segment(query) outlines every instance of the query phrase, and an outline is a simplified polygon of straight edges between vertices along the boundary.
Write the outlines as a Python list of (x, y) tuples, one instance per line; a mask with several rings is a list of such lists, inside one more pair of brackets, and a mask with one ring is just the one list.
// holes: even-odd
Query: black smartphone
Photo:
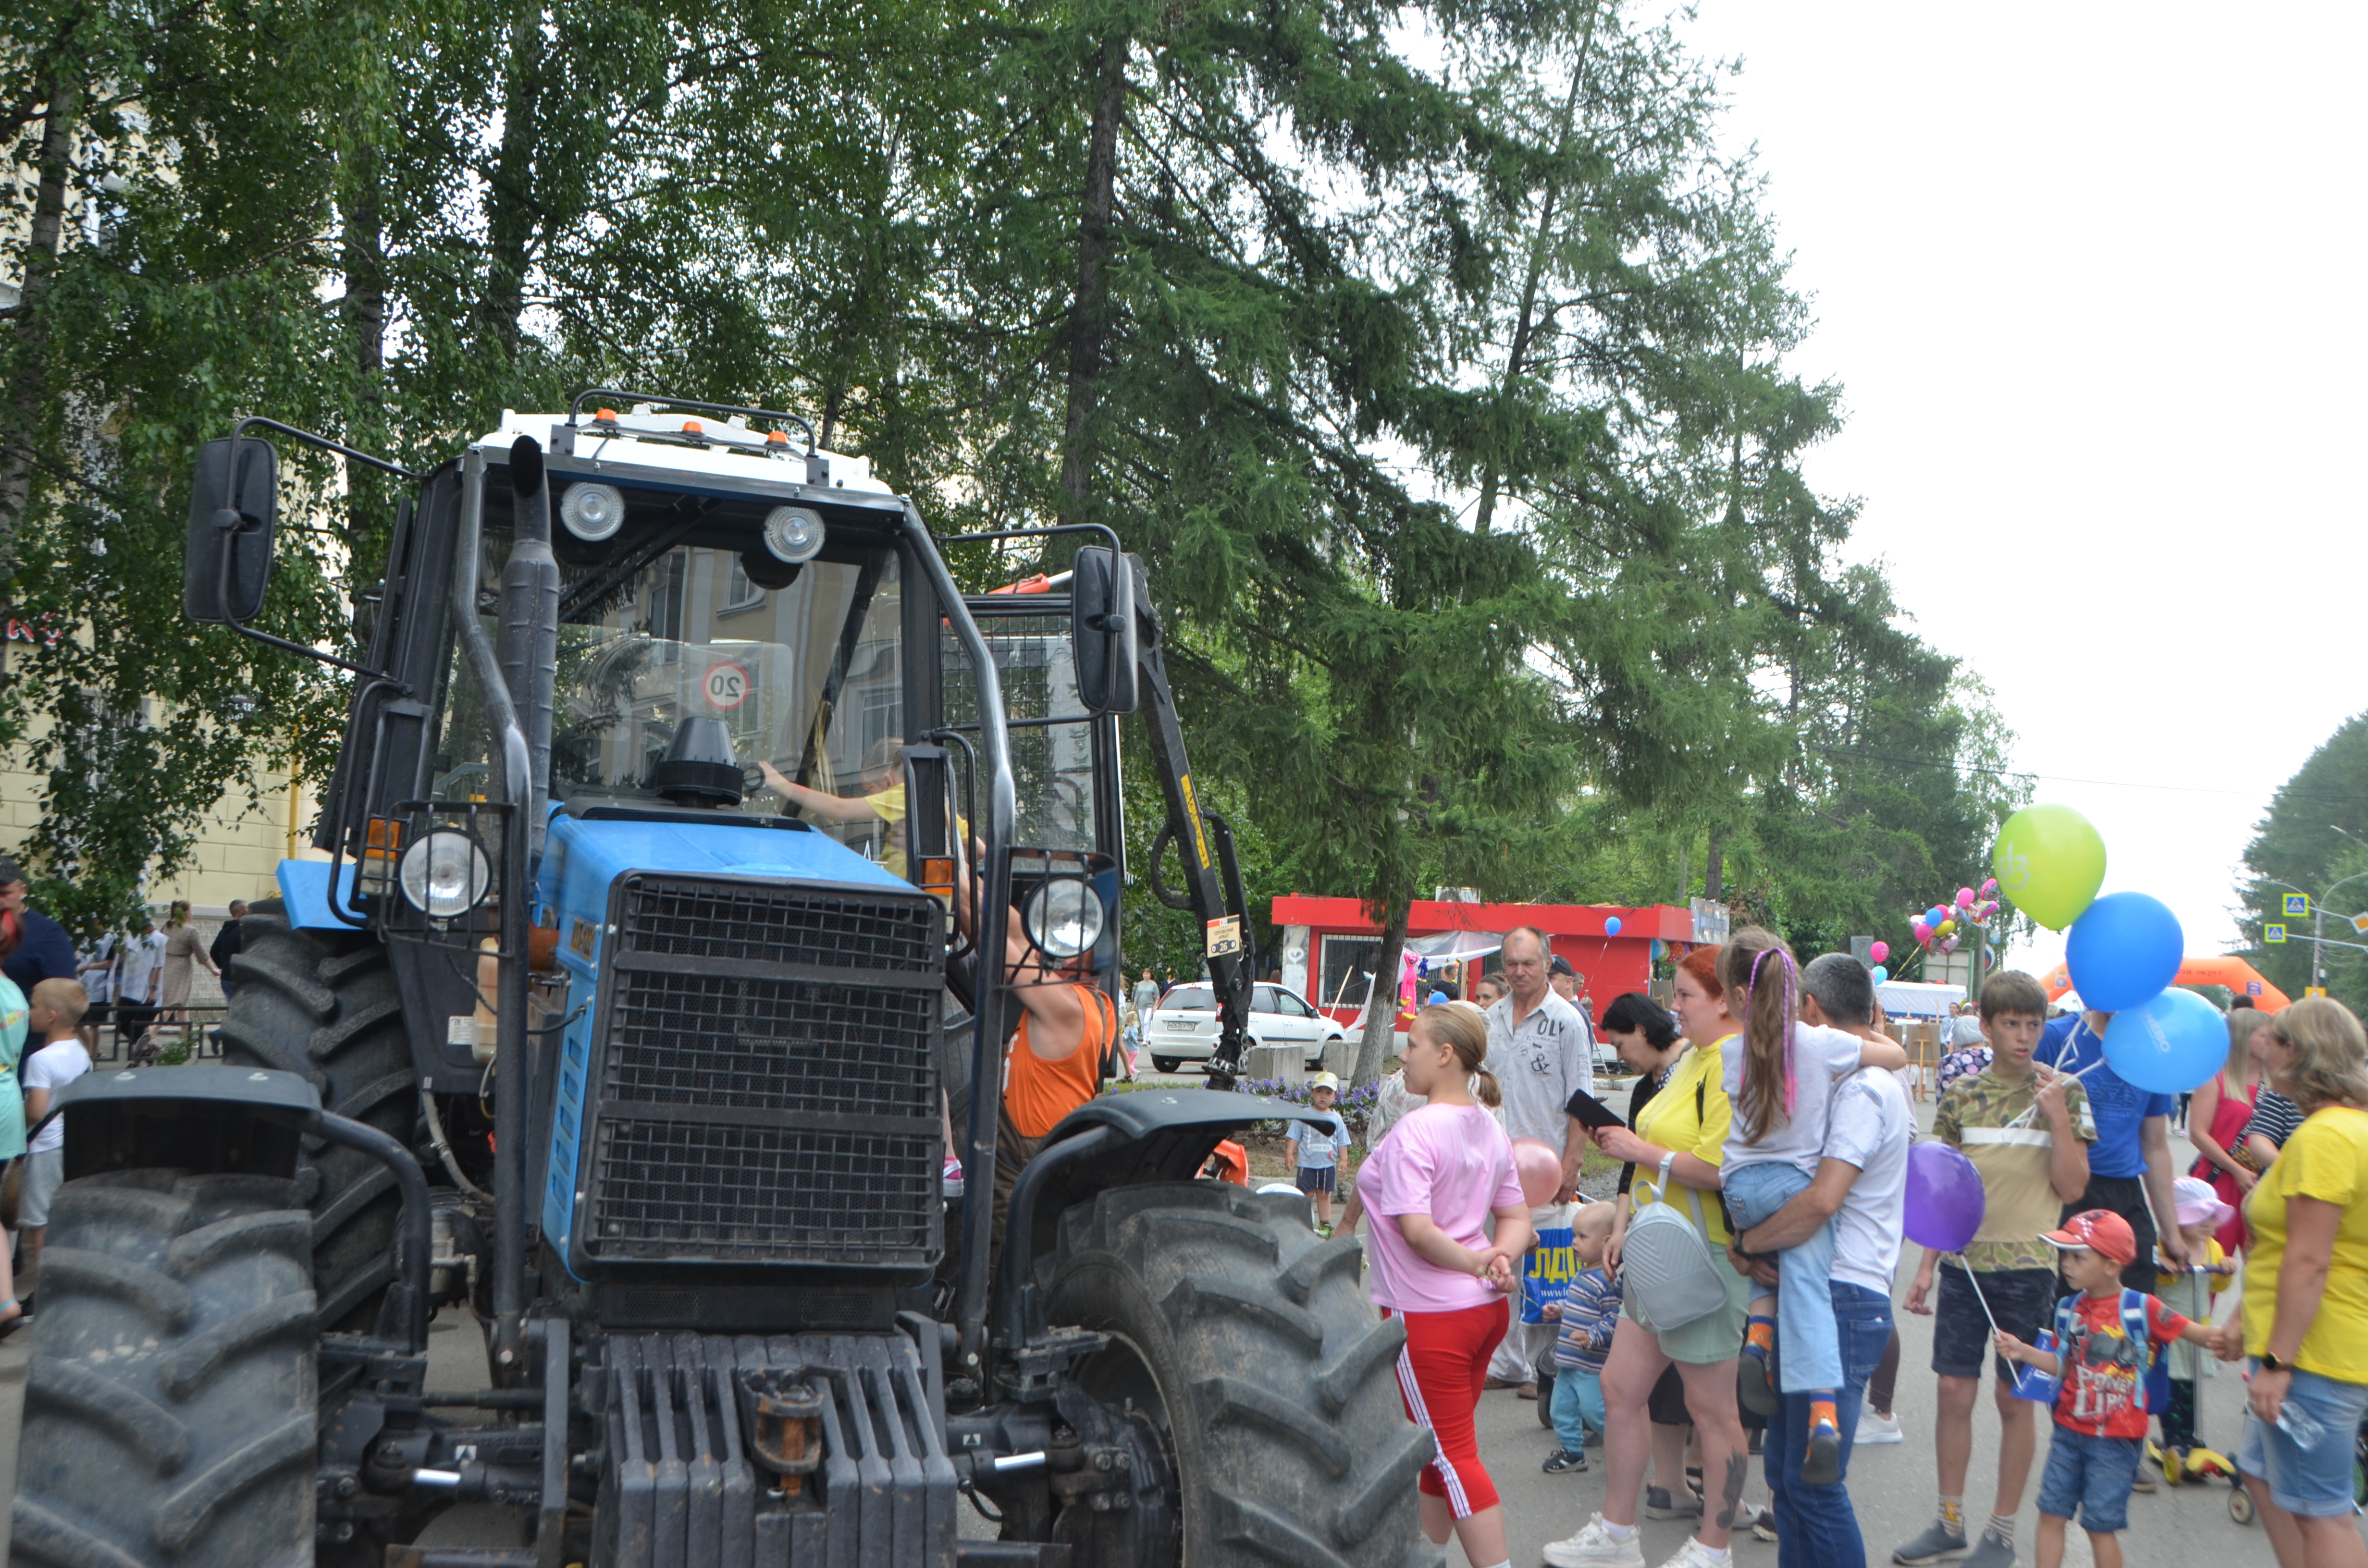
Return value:
[(1628, 1126), (1625, 1119), (1595, 1096), (1584, 1091), (1578, 1091), (1569, 1103), (1568, 1109), (1589, 1130)]

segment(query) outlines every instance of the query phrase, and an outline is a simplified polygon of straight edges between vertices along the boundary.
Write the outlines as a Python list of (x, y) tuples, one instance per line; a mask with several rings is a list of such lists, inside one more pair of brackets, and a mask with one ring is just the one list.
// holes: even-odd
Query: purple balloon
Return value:
[(1921, 1141), (1909, 1148), (1905, 1202), (1905, 1230), (1908, 1239), (1943, 1254), (1961, 1253), (1979, 1232), (1987, 1207), (1981, 1178), (1971, 1162), (1960, 1152), (1943, 1143)]

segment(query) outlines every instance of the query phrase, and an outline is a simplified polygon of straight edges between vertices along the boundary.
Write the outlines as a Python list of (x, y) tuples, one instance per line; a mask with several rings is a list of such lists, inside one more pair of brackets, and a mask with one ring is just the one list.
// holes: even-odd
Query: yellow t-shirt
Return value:
[[(894, 875), (910, 881), (904, 824), (906, 813), (905, 786), (900, 782), (865, 797), (866, 802), (875, 816), (891, 827), (880, 863)], [(970, 832), (967, 820), (957, 817), (957, 832), (966, 839)]]
[[(1665, 1149), (1692, 1154), (1713, 1166), (1720, 1166), (1732, 1119), (1732, 1104), (1723, 1086), (1723, 1048), (1738, 1036), (1730, 1036), (1709, 1048), (1694, 1047), (1680, 1059), (1668, 1080), (1648, 1103), (1634, 1130), (1646, 1142)], [(1670, 1193), (1662, 1196), (1654, 1190), (1655, 1172), (1639, 1165), (1632, 1188), (1632, 1199), (1638, 1206), (1660, 1197), (1691, 1219), (1692, 1210), (1688, 1190), (1672, 1176)], [(1697, 1192), (1713, 1249), (1723, 1249), (1730, 1238), (1716, 1192)], [(1697, 1085), (1702, 1091), (1701, 1111), (1697, 1113)]]
[(2368, 1112), (2329, 1105), (2307, 1117), (2248, 1198), (2246, 1214), (2252, 1239), (2246, 1263), (2243, 1309), (2246, 1352), (2256, 1358), (2264, 1353), (2276, 1310), (2276, 1285), (2286, 1244), (2288, 1201), (2301, 1196), (2341, 1208), (2325, 1292), (2293, 1364), (2305, 1370), (2349, 1383), (2368, 1383)]

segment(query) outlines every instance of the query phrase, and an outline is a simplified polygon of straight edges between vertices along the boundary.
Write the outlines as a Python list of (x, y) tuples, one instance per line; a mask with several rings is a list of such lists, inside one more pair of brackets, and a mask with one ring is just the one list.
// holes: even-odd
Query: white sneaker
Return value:
[(1683, 1548), (1662, 1564), (1660, 1568), (1730, 1568), (1732, 1562), (1732, 1551), (1718, 1553), (1703, 1546), (1697, 1538), (1689, 1537)]
[(1633, 1529), (1624, 1541), (1612, 1539), (1600, 1512), (1577, 1534), (1568, 1540), (1549, 1542), (1541, 1550), (1544, 1561), (1557, 1568), (1645, 1568), (1640, 1539)]
[(1896, 1417), (1881, 1415), (1871, 1407), (1862, 1408), (1854, 1437), (1854, 1446), (1861, 1447), (1904, 1443), (1904, 1434)]

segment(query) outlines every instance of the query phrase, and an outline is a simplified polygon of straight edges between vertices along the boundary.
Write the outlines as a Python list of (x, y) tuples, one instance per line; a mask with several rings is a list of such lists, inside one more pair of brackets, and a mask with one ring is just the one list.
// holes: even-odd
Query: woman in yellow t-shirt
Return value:
[[(1606, 1411), (1607, 1492), (1600, 1517), (1572, 1538), (1545, 1548), (1547, 1562), (1618, 1561), (1636, 1550), (1635, 1524), (1647, 1461), (1653, 1454), (1650, 1393), (1667, 1368), (1676, 1365), (1696, 1430), (1710, 1491), (1697, 1535), (1700, 1544), (1715, 1551), (1728, 1548), (1733, 1512), (1748, 1463), (1747, 1440), (1738, 1413), (1736, 1367), (1744, 1335), (1748, 1282), (1726, 1266), (1727, 1233), (1720, 1202), (1721, 1164), (1733, 1109), (1723, 1085), (1723, 1051), (1739, 1048), (1739, 1028), (1719, 975), (1720, 949), (1702, 946), (1679, 962), (1674, 1010), (1691, 1048), (1678, 1059), (1668, 1079), (1631, 1129), (1609, 1126), (1593, 1135), (1605, 1154), (1637, 1165), (1631, 1194), (1638, 1204), (1664, 1198), (1691, 1217), (1687, 1188), (1701, 1199), (1705, 1237), (1728, 1297), (1720, 1309), (1678, 1329), (1656, 1334), (1623, 1310), (1601, 1377)], [(1616, 1270), (1624, 1239), (1629, 1198), (1620, 1199), (1606, 1264)]]
[[(2306, 998), (2276, 1014), (2258, 1040), (2272, 1086), (2305, 1111), (2305, 1119), (2248, 1197), (2245, 1212), (2252, 1240), (2244, 1272), (2241, 1328), (2233, 1321), (2218, 1346), (2224, 1358), (2252, 1358), (2248, 1415), (2238, 1460), (2283, 1568), (2357, 1568), (2368, 1556), (2352, 1518), (2354, 1436), (2368, 1407), (2368, 1036), (2350, 1009), (2328, 998)], [(2305, 1443), (2293, 1434), (2314, 1424), (2322, 1430)]]

